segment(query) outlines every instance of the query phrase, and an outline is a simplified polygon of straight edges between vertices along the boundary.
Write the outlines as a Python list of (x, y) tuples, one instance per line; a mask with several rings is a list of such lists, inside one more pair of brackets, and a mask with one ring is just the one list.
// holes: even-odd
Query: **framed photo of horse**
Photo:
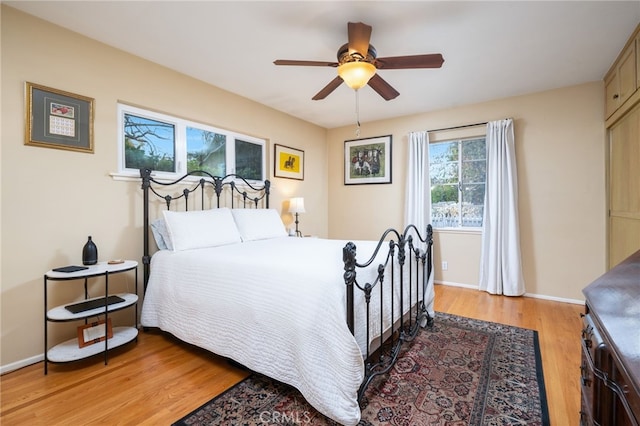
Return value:
[(386, 184), (392, 182), (392, 135), (387, 135), (369, 138), (345, 141), (345, 149), (344, 158), (345, 162), (344, 177), (344, 185), (367, 184)]
[(301, 180), (304, 180), (304, 151), (282, 145), (274, 144), (274, 177), (278, 177)]

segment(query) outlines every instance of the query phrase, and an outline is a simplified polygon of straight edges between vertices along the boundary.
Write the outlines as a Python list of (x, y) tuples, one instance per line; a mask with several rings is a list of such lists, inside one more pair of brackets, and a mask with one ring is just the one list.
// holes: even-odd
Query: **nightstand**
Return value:
[[(44, 373), (47, 374), (48, 362), (61, 363), (80, 360), (103, 352), (105, 366), (108, 362), (108, 350), (120, 346), (137, 339), (138, 332), (137, 315), (138, 290), (137, 286), (138, 276), (137, 270), (138, 262), (129, 260), (119, 263), (111, 264), (107, 262), (101, 262), (81, 270), (70, 272), (63, 272), (51, 270), (44, 274)], [(85, 300), (48, 309), (48, 288), (51, 281), (75, 281), (84, 281)], [(71, 339), (49, 348), (48, 335), (49, 322), (63, 322), (76, 321), (85, 319), (85, 327), (80, 327), (78, 338)], [(135, 270), (135, 294), (129, 293), (109, 294), (109, 277), (114, 274), (125, 272)], [(130, 307), (135, 307), (134, 326), (110, 328), (109, 314)], [(94, 277), (104, 277), (104, 296), (88, 298), (87, 285), (88, 279)], [(104, 320), (93, 324), (87, 320), (90, 318), (104, 315)]]

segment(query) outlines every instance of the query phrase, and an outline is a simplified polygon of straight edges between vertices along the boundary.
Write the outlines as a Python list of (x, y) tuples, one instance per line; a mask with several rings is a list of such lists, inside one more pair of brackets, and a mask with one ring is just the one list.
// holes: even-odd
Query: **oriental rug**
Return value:
[[(407, 344), (394, 368), (386, 375), (375, 379), (368, 388), (361, 404), (362, 416), (359, 426), (386, 425), (549, 425), (549, 420), (537, 331), (436, 312), (435, 323), (432, 329), (423, 329), (413, 343)], [(296, 389), (254, 372), (246, 379), (176, 422), (174, 426), (193, 425), (264, 425), (271, 424), (336, 426), (335, 422), (317, 412)]]

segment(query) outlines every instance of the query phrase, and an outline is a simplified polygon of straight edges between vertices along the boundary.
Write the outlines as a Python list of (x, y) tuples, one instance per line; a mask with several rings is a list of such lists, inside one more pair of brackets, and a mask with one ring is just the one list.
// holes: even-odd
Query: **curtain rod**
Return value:
[[(471, 124), (455, 126), (451, 127), (436, 129), (431, 130), (427, 130), (427, 132), (445, 131), (471, 127), (474, 127), (488, 124), (488, 122), (484, 121), (486, 122), (480, 122)], [(509, 119), (511, 118), (507, 118), (505, 119)]]
[(428, 130), (427, 131), (427, 132), (431, 132), (442, 131), (452, 130), (470, 127), (474, 127), (484, 125), (485, 125), (489, 122), (480, 122), (478, 123), (455, 126), (451, 127)]

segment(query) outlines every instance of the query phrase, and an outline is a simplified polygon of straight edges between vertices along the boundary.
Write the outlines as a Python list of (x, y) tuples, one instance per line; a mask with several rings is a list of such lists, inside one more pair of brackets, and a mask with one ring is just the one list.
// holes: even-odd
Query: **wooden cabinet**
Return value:
[(640, 33), (638, 33), (635, 39), (636, 53), (636, 88), (640, 90)]
[(636, 57), (636, 52), (635, 39), (623, 53), (623, 54), (618, 65), (618, 78), (619, 104), (621, 105), (628, 100), (637, 88)]
[(607, 118), (611, 116), (618, 108), (620, 104), (619, 102), (618, 85), (618, 75), (616, 70), (612, 70), (605, 78), (604, 82), (605, 86), (605, 117)]
[(583, 319), (581, 377), (582, 400), (581, 417), (581, 425), (639, 426), (640, 418), (640, 351), (638, 331), (640, 328), (640, 254), (639, 250), (582, 290), (586, 298), (586, 313)]
[(608, 151), (607, 184), (609, 219), (608, 226), (608, 258), (610, 270), (583, 290), (586, 300), (586, 311), (583, 319), (581, 377), (582, 396), (581, 425), (639, 426), (640, 422), (640, 295), (640, 27), (639, 24), (605, 77), (605, 102)]
[(609, 267), (612, 267), (640, 248), (640, 104), (638, 104), (609, 130), (609, 189)]
[(609, 215), (607, 228), (608, 238), (608, 268), (612, 267), (640, 248), (640, 24), (632, 35), (614, 64), (605, 77), (605, 99), (608, 152), (607, 179), (608, 208)]
[(636, 40), (632, 39), (609, 72), (605, 77), (605, 100), (606, 119), (610, 116), (628, 100), (638, 87), (637, 59), (636, 48)]

